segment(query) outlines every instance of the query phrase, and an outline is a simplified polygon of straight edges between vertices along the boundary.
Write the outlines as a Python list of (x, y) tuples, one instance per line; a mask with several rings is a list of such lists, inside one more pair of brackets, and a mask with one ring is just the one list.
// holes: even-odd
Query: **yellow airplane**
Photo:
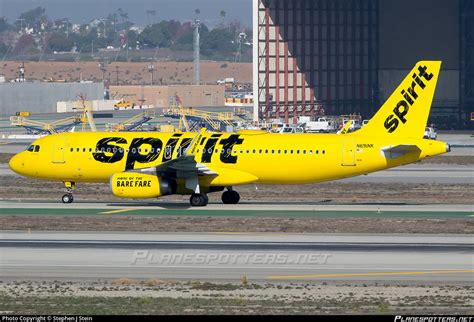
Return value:
[(191, 195), (189, 203), (193, 206), (205, 206), (208, 202), (207, 193), (226, 190), (222, 195), (223, 204), (237, 204), (241, 196), (232, 187), (251, 183), (274, 184), (295, 184), (335, 180), (369, 173), (415, 162), (431, 156), (442, 154), (450, 151), (449, 145), (443, 142), (422, 139), (432, 102), (441, 65), (440, 61), (420, 61), (413, 69), (369, 122), (361, 129), (351, 133), (331, 134), (274, 134), (263, 131), (240, 131), (236, 133), (218, 133), (202, 131), (198, 133), (163, 133), (141, 132), (120, 133), (100, 132), (55, 134), (36, 140), (27, 150), (16, 155), (10, 160), (10, 168), (20, 175), (40, 179), (64, 182), (67, 193), (61, 198), (64, 203), (72, 203), (75, 182), (109, 182), (113, 195), (123, 198), (153, 198), (173, 194)]

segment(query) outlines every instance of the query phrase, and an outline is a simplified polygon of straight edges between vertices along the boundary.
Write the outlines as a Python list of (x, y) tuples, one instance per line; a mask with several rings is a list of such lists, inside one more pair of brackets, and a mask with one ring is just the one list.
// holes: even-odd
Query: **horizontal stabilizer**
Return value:
[(414, 145), (395, 145), (397, 146), (392, 146), (382, 147), (381, 150), (381, 154), (386, 158), (391, 159), (395, 159), (403, 156), (409, 153), (414, 153), (421, 152), (421, 151), (418, 146)]

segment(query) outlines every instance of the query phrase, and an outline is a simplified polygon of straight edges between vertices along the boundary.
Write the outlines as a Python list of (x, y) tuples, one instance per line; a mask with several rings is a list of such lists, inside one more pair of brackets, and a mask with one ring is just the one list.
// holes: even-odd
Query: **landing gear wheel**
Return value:
[(193, 193), (190, 198), (190, 202), (191, 206), (195, 207), (199, 207), (206, 206), (208, 202), (208, 198), (206, 195), (197, 193)]
[(72, 203), (73, 201), (73, 195), (71, 194), (64, 194), (62, 197), (62, 202), (65, 203)]
[(239, 202), (240, 198), (240, 197), (239, 193), (233, 190), (228, 190), (223, 193), (221, 198), (223, 203), (226, 204), (236, 204)]

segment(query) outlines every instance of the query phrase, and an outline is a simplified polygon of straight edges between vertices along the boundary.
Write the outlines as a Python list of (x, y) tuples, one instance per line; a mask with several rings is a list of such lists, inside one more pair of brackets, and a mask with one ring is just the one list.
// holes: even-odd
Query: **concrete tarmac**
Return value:
[(28, 234), (24, 232), (2, 232), (0, 236), (0, 271), (3, 279), (56, 279), (81, 280), (125, 278), (142, 278), (208, 280), (239, 280), (244, 275), (251, 280), (339, 280), (366, 281), (461, 282), (471, 285), (474, 281), (474, 241), (471, 236), (461, 235), (355, 235), (320, 234), (198, 233), (109, 233), (45, 232)]
[(243, 202), (236, 205), (225, 205), (221, 203), (211, 203), (204, 207), (192, 207), (185, 201), (170, 202), (166, 201), (150, 201), (128, 200), (121, 202), (112, 201), (108, 202), (75, 202), (71, 204), (64, 204), (60, 202), (52, 202), (29, 200), (25, 199), (18, 201), (0, 201), (0, 215), (27, 215), (32, 216), (53, 215), (70, 216), (99, 215), (188, 215), (193, 216), (197, 215), (210, 216), (281, 216), (291, 217), (292, 214), (300, 216), (313, 217), (320, 215), (329, 216), (344, 216), (353, 217), (366, 216), (382, 218), (386, 216), (397, 217), (404, 217), (463, 218), (474, 218), (474, 206), (470, 204), (407, 204), (403, 203), (337, 204), (330, 204), (323, 202), (308, 203), (304, 202), (286, 203), (271, 203), (261, 202), (257, 203)]

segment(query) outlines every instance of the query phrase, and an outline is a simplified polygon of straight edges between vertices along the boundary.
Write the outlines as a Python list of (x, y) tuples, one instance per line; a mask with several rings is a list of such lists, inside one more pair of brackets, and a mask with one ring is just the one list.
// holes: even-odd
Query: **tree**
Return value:
[(172, 43), (172, 36), (170, 30), (170, 23), (166, 21), (161, 21), (160, 23), (154, 24), (150, 26), (147, 26), (139, 36), (138, 40), (144, 45), (148, 47), (162, 47), (169, 48)]
[(52, 33), (47, 41), (46, 47), (49, 51), (54, 52), (54, 51), (59, 52), (66, 52), (71, 51), (74, 44), (72, 40), (68, 39), (63, 33), (59, 33), (55, 32), (56, 33)]
[(0, 42), (0, 56), (2, 56), (6, 55), (6, 54), (8, 51), (8, 46), (3, 43)]
[(108, 15), (107, 18), (110, 22), (111, 20), (111, 24), (116, 24), (118, 21), (118, 17), (117, 13), (112, 13)]
[(34, 9), (32, 9), (21, 14), (17, 20), (16, 26), (19, 28), (23, 27), (22, 26), (37, 27), (42, 23), (46, 23), (47, 22), (47, 18), (45, 14), (46, 10), (42, 7), (38, 7)]
[(224, 24), (225, 16), (226, 16), (226, 12), (223, 10), (221, 10), (220, 13), (220, 15), (222, 19), (222, 24)]
[(236, 42), (232, 42), (235, 38), (233, 32), (226, 28), (216, 28), (207, 33), (201, 33), (201, 51), (206, 55), (211, 55), (217, 52), (225, 54), (235, 51), (237, 49)]
[(9, 29), (10, 27), (10, 25), (8, 23), (6, 18), (2, 17), (0, 17), (0, 33)]
[[(146, 10), (146, 11), (148, 22), (149, 25), (151, 23), (150, 20), (150, 16), (151, 16), (155, 17), (157, 13), (157, 11), (153, 9), (150, 9)], [(155, 19), (153, 19), (152, 22), (153, 23), (155, 23)]]
[(36, 48), (36, 43), (33, 37), (30, 35), (25, 34), (20, 37), (17, 42), (13, 51), (14, 54), (22, 54), (26, 53), (31, 50)]
[(117, 8), (119, 9), (117, 10), (122, 20), (122, 22), (125, 22), (128, 18), (128, 13), (124, 12), (125, 11), (121, 8)]
[(133, 48), (137, 47), (138, 35), (135, 31), (132, 30), (128, 30), (126, 34), (126, 38), (127, 46)]

